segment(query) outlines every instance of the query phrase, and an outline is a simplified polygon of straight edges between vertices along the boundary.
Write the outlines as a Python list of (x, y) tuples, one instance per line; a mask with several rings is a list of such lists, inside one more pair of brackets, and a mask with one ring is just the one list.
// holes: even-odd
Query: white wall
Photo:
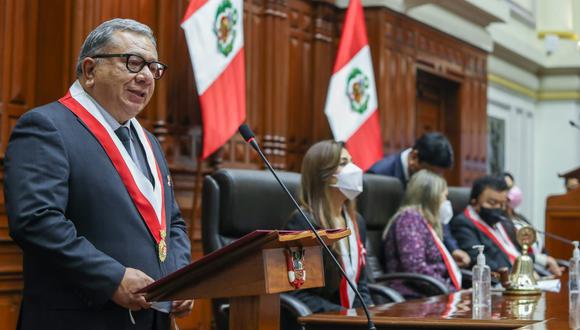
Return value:
[(505, 169), (515, 175), (516, 183), (522, 190), (524, 194), (524, 200), (518, 211), (525, 215), (538, 228), (542, 230), (545, 226), (545, 209), (547, 196), (565, 193), (563, 180), (558, 177), (558, 173), (562, 173), (580, 166), (580, 130), (569, 125), (568, 120), (580, 121), (580, 101), (535, 101), (527, 97), (490, 83), (488, 89), (488, 116), (497, 118), (504, 119), (506, 124)]
[(576, 101), (542, 101), (537, 103), (537, 109), (535, 113), (535, 134), (534, 138), (535, 150), (534, 161), (536, 173), (535, 177), (534, 218), (540, 228), (544, 228), (546, 197), (555, 194), (561, 194), (565, 192), (563, 180), (557, 177), (557, 173), (562, 173), (580, 166), (580, 130), (569, 125), (569, 120), (580, 121), (580, 103)]
[(512, 173), (518, 186), (522, 189), (524, 196), (523, 202), (518, 211), (527, 217), (537, 225), (536, 218), (533, 214), (535, 202), (534, 197), (534, 192), (536, 188), (534, 184), (534, 175), (538, 173), (537, 169), (534, 165), (534, 143), (535, 111), (536, 105), (534, 100), (491, 83), (488, 88), (488, 116), (505, 120), (505, 166), (504, 170)]

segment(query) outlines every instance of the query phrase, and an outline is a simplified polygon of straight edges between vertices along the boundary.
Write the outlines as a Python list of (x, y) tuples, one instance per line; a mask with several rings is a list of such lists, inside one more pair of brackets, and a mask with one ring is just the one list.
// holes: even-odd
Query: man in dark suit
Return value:
[(398, 153), (386, 156), (371, 167), (367, 173), (379, 174), (398, 178), (405, 187), (411, 176), (415, 173), (422, 169), (427, 169), (439, 173), (452, 167), (453, 163), (453, 149), (447, 138), (443, 134), (436, 132), (424, 133), (417, 141), (412, 148), (408, 148)]
[(191, 300), (152, 304), (136, 291), (189, 263), (190, 259), (190, 243), (186, 233), (186, 226), (174, 198), (169, 171), (159, 144), (153, 135), (143, 129), (135, 118), (148, 103), (154, 91), (155, 81), (163, 76), (166, 66), (157, 61), (156, 42), (150, 28), (133, 20), (113, 19), (102, 24), (89, 34), (81, 49), (77, 69), (77, 80), (59, 101), (31, 110), (21, 117), (13, 131), (5, 159), (5, 196), (11, 236), (23, 250), (24, 286), (18, 329), (170, 329), (170, 313), (179, 316), (189, 314), (193, 304)]
[(474, 264), (478, 251), (472, 248), (475, 245), (483, 245), (487, 263), (493, 272), (503, 268), (511, 268), (514, 260), (520, 254), (516, 245), (510, 238), (509, 232), (513, 230), (512, 225), (505, 212), (507, 201), (508, 187), (503, 177), (485, 176), (476, 180), (473, 185), (470, 196), (470, 203), (463, 213), (454, 217), (450, 224), (452, 232), (460, 247), (469, 253)]
[[(417, 141), (412, 148), (408, 148), (400, 152), (386, 156), (381, 160), (374, 164), (368, 171), (368, 173), (379, 174), (398, 178), (405, 189), (407, 183), (412, 175), (420, 170), (425, 169), (439, 173), (451, 168), (453, 164), (453, 149), (447, 138), (443, 134), (436, 132), (424, 133)], [(443, 227), (444, 233), (444, 243), (460, 267), (466, 267), (471, 261), (469, 255), (464, 251), (460, 249), (450, 231), (449, 226), (445, 224)]]

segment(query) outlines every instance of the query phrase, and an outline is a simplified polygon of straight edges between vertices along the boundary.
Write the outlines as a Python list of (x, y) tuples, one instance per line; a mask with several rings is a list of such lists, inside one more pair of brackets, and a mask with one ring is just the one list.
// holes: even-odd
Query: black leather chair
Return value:
[[(292, 204), (273, 177), (270, 172), (262, 171), (226, 169), (220, 169), (210, 176), (205, 176), (202, 197), (202, 241), (204, 253), (208, 254), (225, 246), (237, 239), (257, 229), (278, 229), (282, 228), (293, 210)], [(216, 326), (216, 329), (228, 329), (228, 317), (229, 305), (227, 299), (216, 299), (212, 302)], [(297, 317), (312, 313), (307, 306), (290, 295), (281, 294), (281, 308), (288, 311)], [(279, 172), (280, 178), (295, 196), (300, 182), (300, 174), (288, 172)]]
[(448, 187), (448, 200), (452, 203), (453, 211), (454, 216), (458, 214), (462, 213), (469, 203), (470, 193), (471, 189), (466, 187)]
[[(203, 249), (205, 254), (212, 252), (229, 244), (233, 241), (256, 229), (280, 229), (284, 226), (294, 209), (290, 201), (271, 173), (264, 171), (228, 169), (221, 169), (204, 179), (202, 199), (202, 237)], [(292, 315), (295, 322), (296, 317), (308, 315), (312, 312), (307, 306), (291, 295), (281, 294), (282, 317)], [(229, 307), (226, 299), (216, 299), (213, 303), (213, 307), (217, 329), (228, 329), (228, 312)], [(392, 289), (374, 285), (370, 290), (373, 296), (388, 301), (403, 301), (402, 297)], [(280, 177), (295, 197), (300, 183), (300, 174), (288, 172), (279, 172)]]
[(394, 280), (402, 280), (413, 283), (417, 286), (420, 286), (425, 296), (429, 296), (449, 293), (447, 286), (439, 280), (427, 275), (411, 273), (385, 273), (384, 269), (385, 259), (382, 240), (382, 234), (388, 222), (398, 209), (404, 193), (402, 185), (398, 179), (396, 178), (372, 174), (365, 174), (363, 178), (363, 192), (359, 197), (357, 201), (357, 207), (359, 212), (364, 218), (366, 223), (367, 239), (366, 246), (368, 263), (372, 270), (373, 279), (375, 283), (385, 285)]

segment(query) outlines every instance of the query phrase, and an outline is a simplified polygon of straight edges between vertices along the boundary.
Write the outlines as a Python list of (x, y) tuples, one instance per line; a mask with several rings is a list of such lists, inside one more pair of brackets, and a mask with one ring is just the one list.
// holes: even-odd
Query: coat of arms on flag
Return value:
[(229, 0), (224, 0), (218, 7), (215, 17), (214, 26), (214, 32), (217, 37), (217, 44), (219, 52), (225, 56), (228, 56), (232, 51), (237, 30), (236, 25), (238, 21), (238, 13), (236, 9)]
[(348, 77), (347, 84), (347, 89), (346, 93), (350, 101), (351, 108), (352, 110), (361, 114), (367, 110), (368, 103), (370, 96), (368, 91), (369, 85), (369, 79), (360, 69), (355, 67), (351, 72)]

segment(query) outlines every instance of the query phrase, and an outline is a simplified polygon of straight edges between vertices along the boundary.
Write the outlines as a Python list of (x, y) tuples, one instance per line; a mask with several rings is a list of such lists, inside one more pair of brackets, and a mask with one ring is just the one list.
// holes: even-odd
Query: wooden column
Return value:
[(280, 326), (280, 294), (268, 294), (266, 295), (238, 297), (230, 298), (230, 303), (229, 330), (277, 330)]

